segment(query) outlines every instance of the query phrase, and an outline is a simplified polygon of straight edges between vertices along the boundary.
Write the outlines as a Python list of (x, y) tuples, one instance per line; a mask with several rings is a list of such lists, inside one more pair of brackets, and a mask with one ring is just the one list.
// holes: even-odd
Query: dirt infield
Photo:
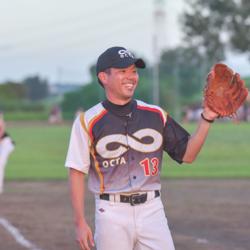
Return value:
[[(250, 249), (250, 180), (162, 180), (163, 187), (162, 198), (165, 203), (167, 216), (177, 250), (245, 250)], [(68, 185), (66, 181), (30, 182), (6, 182), (4, 194), (0, 195), (0, 219), (8, 221), (12, 226), (16, 228), (23, 237), (33, 245), (29, 247), (25, 247), (18, 243), (6, 228), (0, 222), (0, 250), (23, 250), (27, 249), (36, 250), (74, 250), (79, 249), (74, 240), (74, 229), (72, 219), (72, 214), (69, 199)], [(87, 195), (87, 214), (89, 218), (89, 223), (93, 226), (94, 205), (92, 195)]]

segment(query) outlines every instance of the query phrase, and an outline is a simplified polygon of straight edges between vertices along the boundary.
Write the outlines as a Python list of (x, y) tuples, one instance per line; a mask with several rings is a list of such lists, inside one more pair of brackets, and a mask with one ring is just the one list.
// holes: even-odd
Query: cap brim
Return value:
[(145, 68), (146, 66), (146, 65), (143, 59), (139, 58), (140, 59), (136, 59), (135, 63), (134, 63), (137, 68)]

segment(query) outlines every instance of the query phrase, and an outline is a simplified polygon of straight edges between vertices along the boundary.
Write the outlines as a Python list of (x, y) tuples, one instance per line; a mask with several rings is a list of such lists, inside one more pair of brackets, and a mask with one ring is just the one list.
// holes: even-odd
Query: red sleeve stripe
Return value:
[(160, 110), (156, 108), (143, 106), (137, 105), (137, 108), (141, 110), (146, 110), (152, 112), (158, 113), (159, 114), (161, 119), (163, 123), (163, 125), (165, 125), (166, 119)]

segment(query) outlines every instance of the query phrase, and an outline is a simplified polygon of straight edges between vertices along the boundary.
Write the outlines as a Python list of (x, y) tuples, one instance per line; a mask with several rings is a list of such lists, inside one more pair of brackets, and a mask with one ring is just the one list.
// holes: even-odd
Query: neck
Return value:
[(121, 99), (119, 99), (113, 98), (107, 95), (107, 97), (106, 95), (108, 101), (114, 104), (119, 105), (124, 105), (128, 103), (132, 100), (132, 96), (131, 98)]
[(134, 110), (136, 106), (136, 102), (135, 100), (131, 100), (131, 101), (122, 105), (121, 104), (117, 104), (113, 103), (109, 100), (108, 99), (102, 102), (102, 103), (105, 109), (109, 111), (117, 116), (121, 117), (125, 117), (127, 119), (129, 117), (131, 117), (131, 114)]

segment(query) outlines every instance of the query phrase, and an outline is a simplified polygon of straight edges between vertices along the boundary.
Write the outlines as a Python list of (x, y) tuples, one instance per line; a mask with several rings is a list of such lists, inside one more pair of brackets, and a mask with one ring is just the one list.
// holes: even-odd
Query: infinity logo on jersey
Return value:
[[(131, 135), (133, 136), (121, 134), (115, 134), (106, 136), (102, 138), (97, 142), (96, 146), (96, 150), (103, 158), (110, 159), (116, 158), (120, 156), (125, 153), (128, 149), (130, 147), (139, 152), (148, 153), (153, 152), (157, 150), (161, 147), (162, 143), (162, 135), (157, 131), (153, 129), (147, 129), (141, 129)], [(108, 145), (112, 143), (120, 144), (119, 148), (114, 149), (110, 149)], [(151, 141), (151, 143), (143, 143), (139, 141), (146, 137), (148, 137)]]
[[(125, 159), (121, 156), (131, 148), (139, 152), (146, 153), (157, 151), (161, 146), (163, 141), (162, 136), (157, 130), (151, 129), (145, 128), (147, 129), (142, 129), (137, 131), (131, 135), (117, 134), (109, 135), (102, 138), (97, 142), (96, 146), (96, 150), (99, 155), (106, 159), (113, 159), (108, 162), (105, 161), (104, 167), (114, 166), (120, 164), (124, 164), (126, 163)], [(148, 143), (143, 143), (142, 140), (147, 138)], [(112, 144), (117, 146), (115, 148), (111, 148)]]

